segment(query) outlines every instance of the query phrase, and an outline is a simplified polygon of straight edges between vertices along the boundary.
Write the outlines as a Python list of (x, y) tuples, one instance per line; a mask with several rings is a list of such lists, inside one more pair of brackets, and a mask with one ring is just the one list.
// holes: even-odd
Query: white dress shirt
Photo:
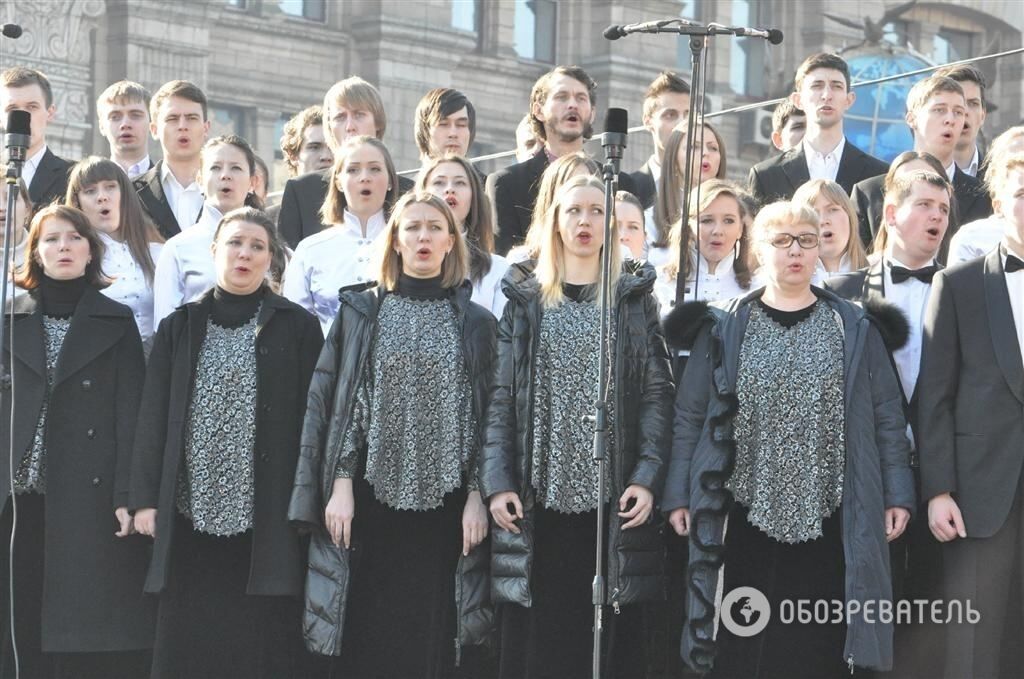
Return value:
[(35, 174), (43, 157), (46, 152), (48, 147), (44, 144), (41, 150), (29, 158), (26, 159), (23, 165), (21, 175), (25, 183), (25, 187), (30, 187)]
[[(153, 288), (146, 278), (142, 268), (132, 255), (127, 243), (117, 241), (101, 231), (99, 235), (105, 247), (102, 269), (104, 274), (113, 281), (111, 285), (101, 290), (104, 295), (131, 308), (144, 346), (148, 351), (154, 331), (153, 311), (154, 305)], [(158, 261), (160, 253), (163, 247), (163, 243), (149, 243), (149, 251), (154, 263)]]
[(298, 245), (286, 269), (282, 285), (282, 295), (318, 316), (325, 337), (336, 317), (340, 304), (338, 290), (345, 286), (376, 280), (376, 274), (373, 270), (376, 238), (384, 229), (386, 222), (383, 211), (379, 211), (368, 220), (365, 237), (358, 217), (344, 210), (344, 222), (304, 238)]
[[(811, 281), (812, 285), (819, 287), (823, 287), (824, 283), (831, 277), (841, 273), (846, 273), (852, 271), (852, 267), (848, 255), (844, 254), (841, 258), (837, 271), (827, 271), (821, 259), (817, 260), (815, 269)], [(850, 237), (856, 237), (855, 233)]]
[(956, 172), (957, 166), (954, 160), (950, 165), (945, 168), (946, 175), (949, 182), (952, 183), (954, 179)]
[(949, 265), (969, 260), (987, 254), (999, 244), (1005, 233), (1006, 223), (1003, 218), (994, 215), (989, 217), (973, 221), (960, 227), (950, 240), (949, 252), (947, 260)]
[(1002, 255), (1004, 270), (1004, 277), (1006, 282), (1017, 338), (1022, 360), (1024, 362), (1024, 270), (1019, 270), (1012, 273), (1005, 273), (1005, 268), (1008, 255), (1012, 254), (1004, 240), (1002, 250)]
[(828, 153), (819, 153), (807, 140), (803, 140), (804, 150), (810, 180), (825, 179), (835, 182), (846, 141), (844, 136), (836, 146)]
[(151, 166), (150, 158), (148, 154), (138, 162), (131, 165), (126, 169), (126, 173), (130, 179), (134, 179), (148, 171)]
[(501, 281), (511, 264), (503, 256), (491, 254), (491, 268), (485, 277), (478, 283), (474, 283), (471, 301), (476, 303), (491, 311), (496, 318), (500, 319), (504, 308), (507, 302), (507, 298), (501, 289)]
[(976, 144), (971, 162), (965, 167), (960, 168), (963, 172), (973, 177), (977, 177), (980, 163), (980, 153)]
[(153, 288), (154, 302), (154, 327), (158, 328), (161, 320), (172, 313), (177, 307), (195, 300), (216, 284), (216, 273), (211, 247), (218, 222), (222, 216), (219, 210), (208, 202), (202, 206), (202, 215), (197, 223), (168, 240), (164, 245), (157, 262)]
[(204, 198), (201, 188), (194, 180), (187, 186), (182, 186), (169, 168), (165, 161), (161, 166), (161, 184), (170, 207), (175, 216), (177, 223), (185, 230), (183, 225), (197, 224), (196, 220), (204, 204)]
[(932, 286), (915, 278), (910, 278), (898, 284), (893, 283), (890, 270), (894, 265), (911, 269), (887, 254), (883, 259), (883, 286), (885, 299), (903, 311), (909, 323), (909, 337), (904, 346), (894, 351), (893, 356), (904, 393), (908, 401), (912, 398), (919, 375), (920, 367), (924, 314)]

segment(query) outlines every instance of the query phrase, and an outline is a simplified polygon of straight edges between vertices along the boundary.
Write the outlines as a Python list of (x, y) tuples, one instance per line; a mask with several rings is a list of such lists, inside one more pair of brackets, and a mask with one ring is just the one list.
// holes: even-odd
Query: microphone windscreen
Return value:
[(22, 35), (23, 31), (21, 26), (16, 24), (2, 24), (2, 34), (6, 37), (16, 39)]
[(768, 42), (774, 45), (777, 45), (783, 42), (783, 34), (781, 30), (777, 29), (769, 29), (768, 34)]
[(621, 26), (617, 25), (610, 25), (604, 30), (603, 35), (606, 39), (611, 40), (616, 40), (626, 35), (622, 31)]
[(628, 110), (620, 108), (609, 108), (606, 113), (604, 131), (614, 133), (627, 134), (628, 130)]
[(31, 115), (28, 111), (20, 110), (13, 110), (9, 112), (6, 123), (5, 132), (8, 134), (14, 134), (31, 135)]

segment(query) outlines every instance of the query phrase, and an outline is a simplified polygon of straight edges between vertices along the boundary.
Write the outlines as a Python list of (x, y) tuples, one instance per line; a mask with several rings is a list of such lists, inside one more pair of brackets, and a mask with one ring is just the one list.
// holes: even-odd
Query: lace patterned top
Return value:
[(31, 447), (22, 458), (14, 477), (14, 488), (16, 493), (34, 492), (45, 493), (46, 479), (46, 465), (45, 434), (48, 405), (54, 383), (55, 371), (59, 355), (71, 323), (71, 318), (56, 318), (43, 315), (43, 322), (45, 343), (47, 386)]
[[(556, 307), (544, 309), (540, 323), (538, 347), (534, 365), (533, 428), (531, 467), (531, 483), (543, 507), (564, 513), (580, 513), (596, 509), (598, 504), (597, 482), (598, 468), (593, 459), (593, 426), (582, 419), (592, 415), (598, 390), (600, 307), (596, 301), (566, 301)], [(611, 474), (606, 474), (606, 497), (610, 497)], [(610, 407), (608, 420), (610, 428), (614, 409)], [(609, 454), (615, 445), (609, 436)]]
[(446, 494), (461, 486), (464, 473), (467, 478), (467, 490), (475, 490), (477, 450), (471, 386), (462, 353), (461, 330), (449, 299), (415, 299), (392, 293), (383, 298), (368, 372), (362, 377), (348, 427), (343, 437), (336, 478), (350, 478), (355, 474), (363, 444), (367, 450), (364, 478), (373, 486), (375, 497), (384, 504), (397, 510), (427, 510), (440, 507)]
[(206, 336), (200, 351), (186, 429), (184, 460), (179, 472), (176, 501), (177, 509), (190, 520), (197, 531), (219, 536), (237, 535), (251, 529), (253, 524), (254, 478), (253, 452), (255, 441), (257, 382), (255, 343), (257, 312), (247, 323), (236, 328), (224, 328), (208, 319)]
[(734, 422), (736, 446), (735, 468), (727, 484), (737, 501), (749, 508), (749, 521), (774, 539), (784, 543), (798, 543), (822, 536), (822, 520), (832, 514), (842, 501), (845, 455), (844, 359), (842, 326), (828, 305), (818, 302), (806, 318), (788, 328), (773, 320), (759, 304), (753, 304), (741, 349), (737, 379), (738, 412)]

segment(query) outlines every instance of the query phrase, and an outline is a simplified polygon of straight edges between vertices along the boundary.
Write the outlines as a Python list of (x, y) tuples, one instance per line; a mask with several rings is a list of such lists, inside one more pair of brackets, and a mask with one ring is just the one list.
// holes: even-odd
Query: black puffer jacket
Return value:
[[(481, 493), (487, 498), (504, 491), (517, 491), (525, 509), (520, 535), (496, 528), (492, 534), (492, 601), (531, 606), (530, 573), (533, 554), (533, 508), (536, 496), (529, 477), (532, 448), (533, 361), (536, 354), (542, 308), (539, 283), (527, 267), (513, 266), (501, 284), (509, 300), (498, 328), (498, 358), (487, 418), (486, 441), (479, 461)], [(656, 501), (661, 493), (670, 444), (673, 389), (665, 344), (660, 329), (657, 305), (651, 294), (656, 273), (647, 265), (634, 274), (622, 273), (615, 292), (616, 322), (614, 424), (615, 447), (610, 468), (614, 501), (633, 483), (653, 491)], [(618, 514), (610, 512), (608, 526), (607, 602), (616, 605), (657, 599), (663, 597), (663, 559), (662, 524), (654, 512), (651, 523), (623, 532)]]
[[(328, 656), (340, 654), (349, 580), (349, 551), (332, 545), (324, 524), (324, 513), (331, 494), (338, 460), (324, 452), (338, 450), (352, 411), (359, 379), (370, 356), (378, 325), (378, 314), (384, 291), (369, 284), (342, 289), (340, 309), (318, 360), (309, 391), (299, 459), (288, 517), (311, 533), (303, 626), (306, 645), (311, 651)], [(461, 328), (463, 354), (473, 391), (473, 414), (476, 422), (482, 422), (490, 389), (495, 343), (495, 320), (489, 311), (470, 301), (473, 287), (467, 282), (452, 292), (451, 300)], [(460, 560), (457, 572), (458, 647), (482, 643), (490, 631), (492, 618), (482, 554), (487, 548), (486, 541)]]

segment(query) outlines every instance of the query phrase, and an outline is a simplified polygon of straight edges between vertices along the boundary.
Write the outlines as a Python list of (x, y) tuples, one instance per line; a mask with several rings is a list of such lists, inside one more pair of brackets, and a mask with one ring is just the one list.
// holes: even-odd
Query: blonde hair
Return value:
[(382, 139), (387, 126), (387, 116), (380, 93), (374, 85), (357, 76), (352, 76), (334, 84), (325, 94), (322, 106), (323, 123), (325, 127), (325, 141), (332, 151), (337, 151), (339, 144), (329, 129), (330, 124), (329, 120), (339, 105), (351, 109), (360, 109), (368, 111), (374, 116), (376, 138)]
[(334, 151), (334, 160), (331, 170), (327, 193), (319, 213), (322, 223), (328, 225), (344, 223), (344, 212), (348, 204), (344, 194), (338, 185), (338, 179), (350, 154), (363, 145), (368, 145), (377, 149), (383, 156), (388, 177), (389, 187), (385, 195), (383, 206), (384, 216), (388, 216), (398, 196), (398, 178), (391, 155), (383, 142), (376, 138), (364, 135), (349, 138)]
[(1006, 130), (995, 138), (992, 142), (983, 163), (985, 170), (985, 184), (990, 196), (994, 197), (1000, 188), (999, 184), (1006, 170), (1005, 161), (1011, 156), (1015, 157), (1024, 152), (1024, 148), (1018, 149), (1013, 148), (1019, 144), (1024, 146), (1024, 125), (1017, 125)]
[(762, 208), (754, 220), (751, 230), (750, 236), (752, 243), (764, 243), (772, 231), (780, 227), (794, 226), (800, 224), (807, 224), (820, 232), (820, 224), (817, 212), (804, 204), (788, 201), (777, 201)]
[(581, 166), (585, 166), (590, 175), (595, 176), (601, 172), (600, 165), (584, 152), (580, 151), (560, 156), (546, 168), (541, 178), (530, 224), (524, 239), (524, 245), (529, 259), (536, 259), (541, 246), (541, 234), (549, 207), (555, 202), (555, 197), (559, 190), (577, 171)]
[(416, 204), (424, 204), (434, 208), (442, 214), (453, 242), (452, 250), (444, 257), (441, 270), (442, 286), (448, 289), (458, 287), (468, 277), (468, 252), (466, 243), (449, 207), (445, 201), (426, 191), (415, 191), (406, 194), (400, 199), (392, 212), (384, 231), (379, 238), (379, 285), (387, 290), (395, 290), (402, 270), (401, 256), (397, 251), (397, 234), (405, 209)]
[(820, 196), (839, 206), (846, 213), (849, 224), (849, 235), (847, 243), (841, 254), (848, 257), (852, 271), (867, 266), (867, 258), (857, 230), (858, 224), (858, 219), (855, 207), (849, 196), (841, 186), (834, 182), (823, 179), (817, 179), (803, 184), (795, 193), (792, 199), (793, 203), (802, 203), (813, 209), (813, 204)]
[[(560, 207), (561, 203), (570, 192), (578, 188), (594, 188), (604, 193), (604, 184), (598, 179), (590, 175), (573, 177), (561, 186), (547, 210), (538, 235), (540, 246), (534, 273), (540, 285), (543, 308), (552, 308), (558, 306), (566, 300), (562, 288), (565, 278), (564, 246), (559, 229)], [(620, 256), (617, 229), (613, 219), (610, 242), (606, 241), (602, 247), (609, 247), (612, 265), (610, 273), (611, 279), (610, 284), (613, 290), (620, 273)], [(602, 223), (594, 229), (603, 229)]]

